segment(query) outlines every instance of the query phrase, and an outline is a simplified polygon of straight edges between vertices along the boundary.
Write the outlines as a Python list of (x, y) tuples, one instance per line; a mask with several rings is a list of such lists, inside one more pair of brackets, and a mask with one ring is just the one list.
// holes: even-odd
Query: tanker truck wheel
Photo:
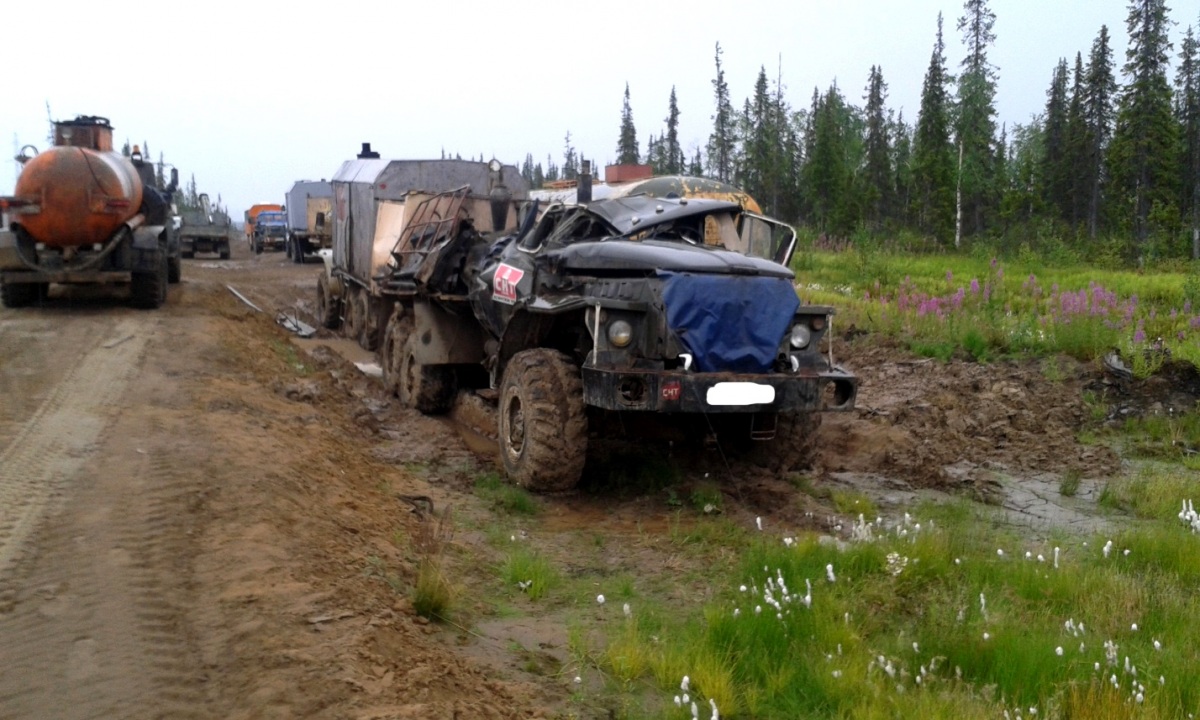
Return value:
[(181, 258), (168, 258), (168, 272), (167, 279), (169, 284), (178, 284), (181, 280)]
[(552, 492), (569, 490), (578, 484), (585, 464), (588, 438), (580, 370), (566, 355), (554, 350), (539, 348), (520, 352), (513, 356), (505, 368), (499, 396), (499, 439), (501, 455), (506, 472), (519, 486), (538, 492)]
[(340, 322), (340, 318), (337, 298), (332, 296), (328, 286), (328, 277), (323, 271), (318, 277), (317, 290), (317, 309), (316, 313), (317, 319), (321, 326), (328, 329), (336, 329)]
[(156, 309), (162, 306), (166, 298), (169, 271), (168, 266), (169, 260), (164, 250), (160, 252), (156, 269), (152, 272), (138, 272), (133, 274), (130, 287), (132, 304), (136, 307), (143, 309)]
[(6, 283), (0, 282), (0, 299), (5, 307), (12, 308), (26, 307), (37, 303), (46, 296), (48, 285), (44, 283)]

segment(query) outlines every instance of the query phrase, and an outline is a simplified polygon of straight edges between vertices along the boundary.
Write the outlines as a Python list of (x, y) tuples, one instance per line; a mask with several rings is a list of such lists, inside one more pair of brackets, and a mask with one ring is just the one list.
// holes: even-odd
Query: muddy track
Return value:
[[(183, 553), (177, 508), (189, 502), (189, 488), (171, 466), (169, 449), (162, 436), (147, 432), (148, 419), (126, 411), (139, 394), (149, 339), (162, 329), (159, 315), (132, 314), (112, 319), (57, 317), (62, 332), (45, 354), (80, 352), (72, 343), (77, 334), (96, 335), (0, 455), (0, 656), (5, 670), (0, 674), (0, 718), (199, 717), (204, 704), (177, 588), (185, 574), (171, 572)], [(77, 324), (108, 325), (107, 332), (76, 331)]]

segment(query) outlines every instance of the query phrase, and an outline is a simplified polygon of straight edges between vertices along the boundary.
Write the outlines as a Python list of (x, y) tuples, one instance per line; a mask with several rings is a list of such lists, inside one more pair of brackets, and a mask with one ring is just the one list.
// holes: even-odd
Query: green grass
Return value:
[[(994, 264), (990, 254), (904, 254), (862, 249), (845, 252), (812, 251), (804, 254), (803, 267), (796, 267), (800, 296), (807, 302), (833, 305), (838, 312), (836, 327), (854, 327), (894, 337), (916, 354), (945, 361), (958, 356), (986, 362), (1001, 357), (1027, 355), (1050, 357), (1061, 354), (1089, 361), (1117, 347), (1136, 376), (1145, 377), (1157, 371), (1167, 354), (1150, 349), (1159, 337), (1173, 360), (1200, 366), (1200, 334), (1192, 321), (1200, 312), (1200, 305), (1189, 288), (1200, 285), (1196, 273), (1176, 268), (1151, 272), (1105, 269), (1074, 261), (1049, 263), (1029, 253)], [(1113, 293), (1122, 305), (1136, 297), (1127, 319), (1119, 310), (1104, 316), (1073, 314), (1065, 321), (1057, 313), (1061, 303), (1050, 299), (1057, 293), (1089, 291), (1093, 284)], [(918, 312), (915, 302), (901, 306), (900, 296), (940, 297), (945, 313)], [(952, 309), (947, 302), (960, 288), (967, 292)], [(972, 279), (978, 281), (976, 292), (969, 291)]]
[(488, 502), (494, 509), (509, 514), (527, 516), (537, 515), (541, 510), (541, 504), (534, 496), (522, 488), (509, 484), (496, 472), (492, 471), (481, 474), (476, 480), (474, 488), (476, 495)]
[(523, 592), (532, 600), (541, 599), (561, 584), (562, 580), (558, 571), (547, 558), (538, 552), (522, 546), (517, 546), (510, 550), (500, 566), (499, 573), (505, 584), (515, 592)]
[[(712, 592), (688, 606), (637, 603), (629, 619), (617, 612), (603, 622), (603, 638), (586, 660), (628, 685), (654, 687), (667, 698), (677, 695), (683, 674), (691, 678), (691, 695), (703, 708), (712, 697), (724, 717), (999, 717), (1005, 709), (1039, 707), (1041, 717), (1057, 716), (1066, 707), (1075, 718), (1125, 717), (1133, 707), (1134, 679), (1122, 666), (1127, 655), (1145, 689), (1138, 716), (1183, 717), (1200, 709), (1200, 687), (1193, 684), (1193, 649), (1200, 641), (1200, 598), (1192, 591), (1200, 581), (1200, 538), (1178, 522), (1179, 493), (1194, 487), (1162, 475), (1139, 481), (1122, 495), (1150, 519), (1112, 538), (1061, 537), (1053, 541), (1037, 540), (993, 523), (986, 511), (967, 504), (922, 508), (903, 533), (877, 528), (875, 541), (839, 547), (801, 536), (790, 548), (768, 533), (720, 534), (740, 560), (732, 571), (711, 570)], [(1109, 666), (1104, 641), (1117, 643), (1117, 666)], [(669, 703), (661, 717), (691, 717)], [(1068, 619), (1085, 625), (1082, 634), (1064, 627)], [(811, 607), (805, 607), (806, 580), (811, 583)], [(1114, 547), (1107, 558), (1101, 549), (1110, 538)], [(837, 580), (829, 582), (826, 566), (832, 565)], [(1115, 672), (1120, 689), (1107, 684)]]

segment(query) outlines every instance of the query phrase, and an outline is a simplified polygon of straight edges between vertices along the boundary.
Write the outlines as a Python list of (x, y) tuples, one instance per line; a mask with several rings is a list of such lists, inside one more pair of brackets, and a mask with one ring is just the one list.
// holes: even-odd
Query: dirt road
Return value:
[[(572, 701), (567, 631), (560, 608), (504, 612), (496, 572), (495, 533), (526, 536), (560, 561), (570, 575), (600, 582), (622, 574), (688, 589), (697, 571), (668, 542), (679, 523), (675, 496), (702, 482), (716, 485), (731, 520), (829, 528), (828, 511), (785, 481), (704, 456), (674, 471), (675, 490), (650, 492), (611, 480), (621, 472), (588, 478), (581, 493), (548, 500), (542, 522), (502, 524), (472, 488), (493, 464), (485, 443), (469, 447), (450, 424), (394, 406), (376, 383), (335, 352), (297, 345), (273, 321), (274, 310), (311, 307), (317, 266), (295, 266), (278, 253), (253, 256), (237, 242), (233, 261), (189, 260), (164, 309), (145, 313), (89, 293), (54, 297), (42, 308), (0, 311), (0, 718), (408, 718), (607, 717), (610, 709)], [(828, 447), (814, 476), (827, 487), (867, 488), (881, 502), (905, 503), (927, 489), (953, 487), (1021, 506), (1025, 478), (1069, 470), (1083, 474), (1082, 502), (1093, 479), (1116, 467), (1112, 454), (1075, 444), (1085, 371), (1061, 368), (1054, 383), (1033, 366), (932, 365), (879, 348), (861, 351), (850, 363), (864, 376), (861, 412), (827, 422), (821, 434)], [(455, 535), (440, 538), (460, 591), (455, 624), (433, 625), (416, 616), (407, 598), (433, 521), (429, 508), (453, 509)], [(229, 283), (270, 313), (255, 313), (225, 290)]]

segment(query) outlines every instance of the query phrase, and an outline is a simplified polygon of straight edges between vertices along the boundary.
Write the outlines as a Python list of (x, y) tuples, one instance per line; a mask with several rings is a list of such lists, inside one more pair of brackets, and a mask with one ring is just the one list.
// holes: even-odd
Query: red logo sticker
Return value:
[(524, 274), (524, 270), (505, 264), (500, 264), (494, 275), (493, 286), (493, 297), (495, 301), (507, 304), (515, 303), (517, 292), (517, 286)]
[(676, 401), (680, 399), (681, 395), (681, 382), (673, 380), (664, 383), (661, 388), (661, 396), (663, 400), (670, 401)]

